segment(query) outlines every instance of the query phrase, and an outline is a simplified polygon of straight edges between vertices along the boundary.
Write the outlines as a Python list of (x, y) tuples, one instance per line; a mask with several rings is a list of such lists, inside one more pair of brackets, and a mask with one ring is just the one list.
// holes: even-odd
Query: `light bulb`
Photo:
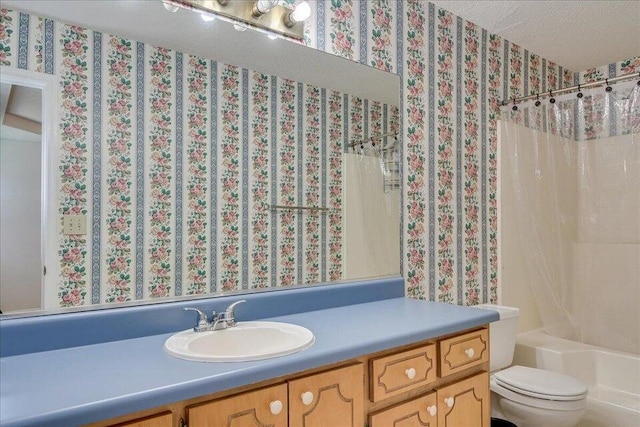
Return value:
[(284, 17), (284, 24), (290, 28), (296, 25), (296, 24), (305, 20), (309, 17), (311, 13), (311, 9), (307, 1), (302, 1), (296, 5), (293, 11)]
[(301, 22), (309, 18), (311, 14), (311, 9), (309, 4), (307, 1), (303, 1), (298, 3), (293, 11), (290, 15), (291, 20), (297, 22)]
[(202, 20), (206, 22), (210, 22), (215, 20), (215, 16), (204, 13), (201, 13), (200, 16)]
[(258, 17), (269, 12), (278, 4), (279, 0), (257, 0), (253, 7), (253, 16)]
[(170, 12), (176, 12), (179, 8), (178, 6), (165, 2), (163, 2), (163, 5), (166, 10)]

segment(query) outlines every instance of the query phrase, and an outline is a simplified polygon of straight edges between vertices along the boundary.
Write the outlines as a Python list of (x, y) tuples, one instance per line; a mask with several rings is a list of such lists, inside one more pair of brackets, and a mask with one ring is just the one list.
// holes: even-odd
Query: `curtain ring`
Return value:
[(537, 107), (541, 105), (541, 103), (539, 99), (539, 94), (540, 93), (536, 94), (536, 99), (535, 106)]
[(578, 84), (578, 92), (577, 97), (580, 99), (584, 96), (581, 91), (581, 86), (582, 85)]
[(553, 98), (552, 90), (550, 90), (549, 93), (550, 99), (550, 103), (553, 104), (554, 104), (556, 100), (554, 99), (556, 98)]
[(614, 89), (609, 85), (608, 81), (608, 78), (605, 79), (606, 86), (605, 90), (608, 94), (609, 93)]

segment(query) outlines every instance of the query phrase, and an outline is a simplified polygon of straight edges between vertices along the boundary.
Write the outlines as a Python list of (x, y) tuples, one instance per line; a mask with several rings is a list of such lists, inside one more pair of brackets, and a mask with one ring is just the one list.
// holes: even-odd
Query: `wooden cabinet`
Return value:
[(488, 373), (484, 372), (474, 376), (441, 388), (437, 390), (437, 401), (438, 427), (444, 427), (465, 426), (490, 427), (490, 407), (488, 381)]
[(264, 426), (287, 427), (287, 388), (286, 383), (245, 393), (214, 401), (188, 407), (186, 408), (188, 425), (196, 427), (260, 427)]
[(364, 423), (364, 378), (362, 362), (357, 364), (289, 381), (289, 426), (294, 427), (361, 427)]
[(265, 381), (257, 384), (173, 404), (147, 411), (93, 424), (92, 427), (118, 426), (123, 427), (169, 427), (183, 419), (189, 427), (251, 427), (256, 426), (287, 427), (363, 427), (367, 418), (370, 427), (490, 427), (488, 328), (482, 328), (430, 340), (399, 348), (362, 356), (331, 367), (319, 367), (312, 370)]
[(187, 407), (187, 422), (189, 426), (206, 427), (259, 427), (263, 426), (284, 427), (288, 426), (311, 427), (343, 427), (363, 425), (363, 405), (364, 401), (363, 390), (363, 367), (360, 362), (349, 366), (331, 370), (292, 380), (275, 386), (231, 396), (226, 398)]
[[(488, 330), (484, 328), (477, 330), (440, 339), (437, 344), (427, 343), (422, 346), (379, 357), (370, 357), (370, 401), (374, 403), (381, 402), (394, 396), (405, 395), (409, 399), (380, 410), (373, 411), (369, 416), (370, 427), (384, 427), (388, 426), (401, 427), (415, 426), (444, 427), (490, 427), (489, 383), (487, 370), (489, 357)], [(416, 397), (410, 394), (412, 390), (425, 390), (426, 394)], [(439, 375), (435, 375), (436, 369)]]
[(370, 359), (370, 378), (371, 400), (375, 402), (406, 392), (435, 381), (436, 377), (436, 344), (428, 344), (417, 348), (404, 351), (384, 357)]

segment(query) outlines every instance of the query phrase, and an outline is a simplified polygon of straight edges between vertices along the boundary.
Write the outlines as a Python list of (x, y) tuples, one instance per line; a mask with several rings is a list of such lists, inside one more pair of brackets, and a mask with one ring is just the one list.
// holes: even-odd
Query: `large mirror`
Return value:
[(167, 12), (160, 1), (119, 1), (80, 3), (72, 1), (4, 1), (0, 17), (5, 30), (3, 70), (22, 68), (56, 82), (52, 108), (57, 110), (52, 145), (58, 150), (44, 159), (53, 165), (43, 188), (56, 188), (43, 203), (52, 207), (44, 223), (48, 230), (40, 242), (46, 268), (39, 307), (18, 307), (6, 298), (0, 299), (0, 308), (5, 314), (25, 309), (35, 313), (163, 301), (181, 297), (196, 297), (396, 275), (400, 273), (399, 220), (400, 204), (399, 77), (253, 30), (238, 31), (226, 21), (203, 22), (194, 11)]

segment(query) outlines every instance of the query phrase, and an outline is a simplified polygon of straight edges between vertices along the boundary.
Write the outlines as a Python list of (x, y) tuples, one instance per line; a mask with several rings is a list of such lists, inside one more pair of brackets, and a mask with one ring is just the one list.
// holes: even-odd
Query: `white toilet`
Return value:
[(544, 370), (514, 365), (510, 366), (513, 360), (516, 338), (519, 308), (487, 304), (482, 304), (473, 307), (484, 309), (490, 309), (498, 312), (501, 319), (490, 324), (490, 362), (491, 416), (510, 421), (520, 427), (551, 427), (572, 427), (578, 424), (585, 412), (588, 390), (586, 385), (574, 378), (567, 375)]

